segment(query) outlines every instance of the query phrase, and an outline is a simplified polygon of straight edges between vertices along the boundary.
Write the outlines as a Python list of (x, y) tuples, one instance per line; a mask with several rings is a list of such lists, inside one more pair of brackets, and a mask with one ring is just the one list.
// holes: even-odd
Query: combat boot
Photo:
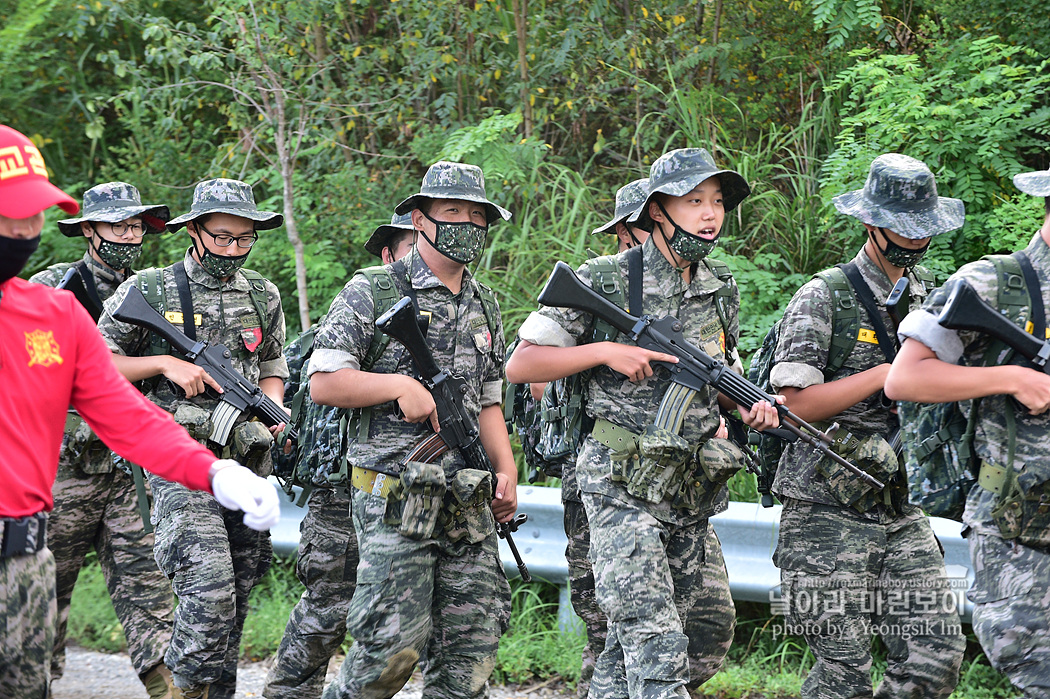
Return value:
[(206, 685), (192, 689), (183, 689), (173, 684), (172, 687), (172, 699), (208, 699), (210, 685)]
[(164, 663), (160, 663), (146, 674), (142, 679), (142, 681), (148, 693), (149, 699), (173, 699), (173, 692), (172, 694), (173, 683), (171, 672)]

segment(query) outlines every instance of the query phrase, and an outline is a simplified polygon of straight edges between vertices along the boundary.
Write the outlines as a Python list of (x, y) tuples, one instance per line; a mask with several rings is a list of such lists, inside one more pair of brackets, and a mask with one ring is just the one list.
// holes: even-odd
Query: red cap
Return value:
[(79, 212), (79, 205), (75, 200), (50, 182), (42, 155), (33, 143), (21, 133), (5, 125), (0, 124), (0, 215), (15, 219), (29, 218), (55, 204), (71, 215)]

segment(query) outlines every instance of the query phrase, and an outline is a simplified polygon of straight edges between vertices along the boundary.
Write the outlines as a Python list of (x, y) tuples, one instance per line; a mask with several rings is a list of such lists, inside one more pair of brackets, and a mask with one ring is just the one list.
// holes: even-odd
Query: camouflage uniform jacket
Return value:
[[(124, 272), (111, 269), (93, 258), (87, 251), (82, 259), (94, 277), (99, 297), (104, 301), (109, 298), (126, 278)], [(54, 288), (61, 282), (67, 271), (80, 261), (57, 263), (33, 275), (28, 281), (45, 285)]]
[[(468, 388), (463, 400), (466, 411), (476, 425), (482, 408), (500, 404), (502, 400), (503, 358), (506, 351), (501, 323), (494, 338), (490, 334), (480, 294), (480, 284), (465, 270), (460, 292), (454, 295), (434, 274), (414, 248), (402, 261), (410, 274), (420, 313), (429, 317), (426, 338), (436, 363), (442, 370), (463, 377)], [(325, 318), (318, 327), (308, 371), (312, 375), (317, 372), (333, 372), (346, 368), (359, 371), (375, 332), (373, 297), (368, 279), (359, 273), (349, 281), (333, 301)], [(351, 465), (368, 468), (380, 467), (393, 468), (417, 444), (431, 432), (427, 423), (413, 424), (404, 422), (395, 402), (388, 402), (372, 407), (367, 443), (352, 443), (347, 451)], [(376, 373), (394, 373), (419, 377), (414, 362), (398, 341), (392, 340), (370, 371)], [(451, 458), (457, 470), (463, 463), (456, 453), (442, 461), (449, 468)], [(408, 279), (396, 279), (399, 289), (406, 290)], [(395, 274), (400, 265), (387, 265)]]
[[(216, 278), (203, 269), (188, 250), (184, 260), (194, 312), (202, 316), (202, 322), (197, 327), (197, 338), (212, 345), (222, 344), (231, 351), (233, 365), (247, 380), (256, 385), (263, 379), (274, 377), (286, 379), (289, 371), (282, 350), (285, 339), (285, 323), (279, 290), (270, 282), (264, 280), (268, 299), (266, 317), (261, 320), (249, 294), (249, 282), (239, 269), (226, 282)], [(99, 329), (111, 351), (125, 356), (147, 356), (151, 350), (152, 333), (141, 327), (117, 321), (111, 316), (132, 287), (139, 284), (142, 271), (124, 282), (106, 302), (99, 323)], [(189, 398), (161, 378), (144, 382), (146, 397), (173, 414), (181, 404), (193, 404), (210, 413), (220, 400), (205, 393)], [(166, 310), (179, 312), (180, 306), (174, 272), (170, 266), (162, 270)], [(242, 414), (237, 421), (247, 420)]]
[[(834, 303), (830, 290), (823, 280), (815, 278), (803, 286), (794, 296), (785, 311), (770, 379), (775, 389), (790, 387), (802, 389), (823, 383), (831, 344)], [(814, 449), (800, 442), (787, 445), (779, 466), (773, 489), (780, 496), (829, 505), (838, 505), (817, 468), (823, 457)], [(878, 434), (889, 440), (899, 425), (896, 414), (880, 405), (880, 393), (875, 393), (826, 421), (835, 422), (859, 438)], [(863, 248), (853, 260), (870, 289), (881, 310), (881, 320), (889, 333), (894, 327), (883, 305), (892, 288), (889, 278), (868, 256)], [(885, 355), (876, 342), (859, 339), (843, 365), (829, 380), (837, 380), (868, 370), (886, 362)], [(926, 294), (922, 283), (909, 273), (911, 309), (919, 308)], [(874, 339), (874, 325), (861, 305), (858, 321), (864, 336)]]
[[(715, 293), (724, 283), (702, 263), (698, 265), (689, 285), (685, 285), (680, 274), (670, 265), (650, 238), (642, 245), (643, 261), (642, 307), (643, 313), (659, 317), (673, 315), (683, 322), (683, 336), (716, 359), (721, 359), (740, 374), (742, 367), (736, 349), (739, 332), (739, 293), (735, 285), (726, 313), (730, 337), (726, 338), (715, 305)], [(585, 389), (586, 410), (591, 417), (604, 419), (639, 435), (653, 420), (671, 380), (671, 374), (665, 367), (655, 366), (653, 376), (639, 383), (629, 381), (605, 365), (593, 369)], [(518, 333), (523, 340), (540, 345), (570, 347), (590, 339), (593, 319), (589, 314), (572, 309), (544, 307), (528, 316)], [(623, 488), (611, 480), (611, 461), (608, 449), (589, 437), (584, 441), (576, 472), (581, 492), (622, 496)], [(689, 443), (697, 446), (711, 438), (720, 424), (716, 392), (706, 387), (697, 393), (686, 412), (680, 436)], [(671, 506), (668, 498), (661, 503), (648, 506), (655, 516), (667, 520)], [(623, 281), (628, 279), (628, 259), (625, 252), (616, 256)], [(590, 268), (585, 264), (576, 271), (582, 282), (591, 286)], [(592, 451), (601, 464), (597, 469), (583, 467)], [(713, 511), (726, 509), (726, 495), (723, 491)], [(614, 341), (625, 344), (634, 344), (621, 334)]]
[[(976, 452), (981, 461), (1002, 465), (1007, 464), (1009, 442), (1005, 414), (1012, 410), (1016, 421), (1016, 441), (1013, 465), (1021, 487), (1025, 489), (1050, 480), (1050, 453), (1047, 448), (1050, 431), (1050, 413), (1032, 416), (1004, 394), (984, 397), (980, 402), (975, 441)], [(903, 321), (900, 330), (901, 337), (915, 339), (933, 350), (940, 360), (954, 364), (980, 365), (990, 342), (987, 336), (971, 331), (954, 331), (942, 327), (935, 321), (946, 299), (946, 294), (939, 290), (930, 296), (920, 313), (913, 314)], [(998, 497), (980, 486), (974, 486), (970, 493), (963, 523), (982, 533), (1001, 536), (1000, 530), (992, 520), (991, 511)], [(979, 260), (961, 267), (949, 280), (966, 279), (983, 299), (994, 307), (998, 296), (998, 277), (992, 261)], [(1025, 250), (1039, 279), (1045, 309), (1050, 309), (1050, 248), (1037, 233)], [(963, 403), (964, 409), (969, 410), (969, 403)]]

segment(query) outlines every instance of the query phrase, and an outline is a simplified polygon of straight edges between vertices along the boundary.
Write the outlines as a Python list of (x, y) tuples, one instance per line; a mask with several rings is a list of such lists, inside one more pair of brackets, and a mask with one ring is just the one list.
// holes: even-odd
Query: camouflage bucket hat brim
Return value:
[(410, 213), (393, 215), (390, 223), (378, 226), (364, 244), (365, 250), (378, 257), (381, 257), (382, 249), (388, 246), (391, 240), (395, 235), (409, 231), (414, 231)]
[(202, 216), (214, 213), (225, 213), (251, 220), (256, 222), (255, 231), (270, 230), (280, 227), (283, 223), (283, 215), (273, 212), (261, 211), (257, 208), (251, 186), (241, 181), (222, 178), (216, 178), (198, 183), (195, 188), (193, 201), (190, 212), (169, 221), (166, 228), (170, 231), (175, 232), (182, 228), (186, 223)]
[(1013, 181), (1016, 187), (1021, 191), (1031, 196), (1044, 197), (1050, 197), (1050, 170), (1044, 170), (1018, 174), (1013, 177)]
[(628, 223), (635, 223), (651, 229), (653, 223), (648, 214), (649, 204), (657, 193), (661, 193), (676, 197), (685, 195), (709, 178), (717, 176), (720, 181), (724, 211), (727, 213), (735, 209), (751, 192), (750, 187), (744, 177), (734, 170), (719, 169), (706, 149), (694, 148), (686, 148), (668, 152), (656, 160), (651, 167), (649, 181), (649, 194), (642, 206), (628, 219)]
[(499, 219), (510, 220), (512, 213), (487, 199), (482, 169), (476, 166), (445, 161), (440, 161), (430, 167), (423, 179), (420, 192), (407, 198), (396, 206), (395, 214), (406, 214), (419, 207), (422, 201), (438, 199), (456, 199), (484, 204), (487, 210), (486, 220), (490, 224)]
[(631, 182), (617, 190), (615, 197), (615, 207), (613, 219), (603, 225), (592, 230), (590, 234), (609, 233), (615, 233), (615, 226), (621, 222), (626, 223), (628, 218), (640, 209), (645, 202), (648, 194), (649, 178), (642, 178)]
[(960, 199), (938, 196), (934, 175), (925, 164), (918, 160), (901, 154), (886, 154), (874, 159), (864, 188), (833, 197), (833, 203), (838, 211), (873, 226), (888, 229), (908, 239), (923, 239), (963, 227), (965, 219), (964, 205)]
[(60, 220), (58, 224), (60, 230), (66, 237), (77, 237), (82, 234), (80, 222), (93, 222), (116, 223), (134, 217), (140, 217), (145, 225), (145, 232), (150, 233), (159, 233), (163, 231), (166, 223), (171, 217), (168, 207), (163, 205), (143, 205), (138, 190), (132, 185), (122, 182), (110, 182), (93, 187), (85, 192), (83, 199), (83, 206), (80, 217), (76, 218)]

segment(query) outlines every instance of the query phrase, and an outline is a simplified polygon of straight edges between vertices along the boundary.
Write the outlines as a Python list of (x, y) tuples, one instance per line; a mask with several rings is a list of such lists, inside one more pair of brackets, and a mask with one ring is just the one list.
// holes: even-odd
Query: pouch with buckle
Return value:
[(410, 461), (402, 467), (399, 482), (391, 487), (383, 520), (386, 524), (396, 527), (400, 533), (410, 539), (421, 540), (432, 538), (436, 530), (446, 491), (446, 482), (444, 470), (440, 463), (436, 464)]
[(669, 430), (649, 425), (639, 439), (638, 448), (641, 455), (627, 481), (627, 489), (630, 494), (648, 502), (659, 503), (670, 493), (678, 489), (692, 461), (693, 449), (685, 439)]
[(1004, 539), (1016, 541), (1025, 546), (1044, 550), (1050, 548), (1050, 481), (1034, 484), (1025, 491), (1014, 470), (1010, 469), (1002, 486), (1002, 491), (991, 514)]
[[(879, 481), (886, 483), (900, 470), (899, 462), (888, 442), (879, 435), (873, 435), (860, 439), (840, 427), (833, 434), (834, 442), (831, 446), (833, 451)], [(838, 502), (861, 513), (866, 512), (887, 499), (882, 491), (877, 491), (866, 481), (845, 467), (828, 458), (823, 458), (818, 462), (817, 471), (824, 476), (829, 491)]]
[(261, 477), (267, 477), (272, 471), (271, 447), (274, 441), (272, 435), (263, 423), (253, 420), (241, 423), (234, 427), (230, 441), (230, 457), (239, 461), (245, 466)]
[(467, 543), (474, 544), (485, 540), (494, 529), (495, 524), (490, 505), (493, 491), (492, 476), (488, 471), (473, 469), (461, 469), (450, 480), (441, 519), (443, 527), (449, 540), (453, 542), (465, 539)]

